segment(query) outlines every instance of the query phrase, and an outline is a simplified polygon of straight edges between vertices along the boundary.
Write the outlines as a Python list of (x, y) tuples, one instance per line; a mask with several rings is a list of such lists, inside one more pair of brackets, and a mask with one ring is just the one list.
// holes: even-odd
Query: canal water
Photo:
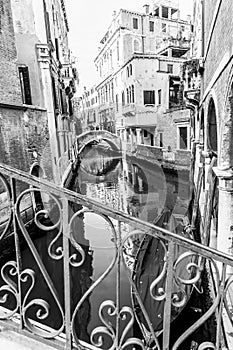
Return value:
[[(105, 205), (132, 215), (148, 222), (154, 222), (164, 209), (168, 209), (179, 223), (185, 215), (187, 215), (190, 197), (189, 190), (189, 172), (163, 169), (159, 163), (151, 163), (141, 160), (111, 153), (104, 145), (87, 147), (81, 157), (81, 162), (71, 186), (72, 190), (98, 201)], [(71, 313), (73, 313), (78, 302), (87, 290), (100, 278), (100, 282), (87, 297), (75, 317), (75, 331), (78, 337), (86, 342), (90, 342), (91, 333), (97, 326), (104, 326), (103, 318), (115, 324), (112, 302), (116, 300), (116, 293), (120, 294), (120, 306), (132, 306), (130, 286), (126, 272), (122, 265), (120, 269), (120, 290), (117, 289), (116, 277), (117, 271), (115, 267), (103, 278), (101, 277), (111, 264), (116, 253), (114, 245), (114, 234), (111, 226), (105, 218), (90, 212), (82, 213), (75, 221), (72, 228), (74, 239), (82, 248), (85, 253), (85, 261), (79, 267), (71, 265)], [(51, 311), (48, 317), (42, 321), (46, 325), (59, 329), (63, 321), (61, 313), (54, 297), (46, 284), (34, 258), (25, 241), (21, 236), (22, 256), (22, 269), (30, 268), (36, 271), (36, 279), (25, 304), (29, 304), (32, 300), (38, 298), (38, 290), (40, 298), (47, 301)], [(48, 252), (48, 247), (56, 236), (58, 231), (53, 230), (46, 233), (31, 225), (30, 232), (34, 244), (52, 280), (62, 306), (64, 306), (63, 259), (52, 259)], [(188, 320), (195, 320), (197, 308), (191, 306), (187, 314), (179, 321), (187, 324)], [(28, 308), (27, 317), (36, 319), (37, 305), (32, 305)], [(22, 285), (22, 293), (24, 296), (32, 284), (30, 275)], [(126, 336), (140, 336), (140, 332), (135, 323)], [(59, 237), (51, 249), (56, 256), (63, 240)], [(70, 217), (78, 210), (84, 209), (79, 206), (70, 204)], [(123, 225), (122, 230), (123, 235), (133, 230), (133, 226)], [(120, 324), (121, 331), (125, 328), (130, 319), (129, 315)], [(176, 339), (179, 334), (180, 326), (172, 330)], [(108, 348), (111, 343), (107, 336), (103, 348)], [(129, 268), (131, 263), (130, 254), (125, 254)], [(103, 320), (100, 316), (100, 308), (104, 301), (106, 304), (102, 311)], [(70, 248), (71, 254), (77, 253), (71, 243)], [(73, 258), (76, 263), (82, 257), (78, 255)], [(53, 221), (57, 220), (55, 211)], [(186, 344), (184, 350), (189, 349)], [(113, 223), (117, 229), (117, 224)], [(99, 339), (97, 334), (95, 339)]]

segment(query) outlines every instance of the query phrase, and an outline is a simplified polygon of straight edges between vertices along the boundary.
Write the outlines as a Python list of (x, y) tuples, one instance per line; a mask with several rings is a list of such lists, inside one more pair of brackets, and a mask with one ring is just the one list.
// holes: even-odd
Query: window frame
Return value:
[[(149, 105), (155, 105), (155, 90), (143, 90), (143, 102), (144, 106)], [(148, 94), (149, 96), (149, 97), (145, 95)], [(147, 101), (148, 98), (148, 103)]]
[[(190, 127), (188, 123), (177, 124), (177, 149), (182, 151), (189, 151), (190, 149)], [(186, 129), (186, 142), (187, 144), (184, 148), (181, 144), (181, 139), (184, 140), (181, 137), (180, 130), (182, 129)]]
[(161, 105), (162, 99), (162, 90), (160, 89), (158, 89), (158, 105)]
[(138, 30), (139, 28), (139, 22), (137, 17), (133, 17), (133, 29), (134, 29)]
[(173, 74), (173, 67), (174, 69), (173, 64), (167, 64), (167, 71), (168, 73)]
[(149, 30), (150, 32), (154, 32), (154, 21), (149, 21)]
[(166, 23), (162, 23), (161, 26), (162, 33), (167, 33), (167, 24)]
[(32, 97), (30, 80), (29, 67), (27, 66), (18, 66), (18, 71), (21, 89), (22, 99), (23, 103), (28, 105), (32, 105)]

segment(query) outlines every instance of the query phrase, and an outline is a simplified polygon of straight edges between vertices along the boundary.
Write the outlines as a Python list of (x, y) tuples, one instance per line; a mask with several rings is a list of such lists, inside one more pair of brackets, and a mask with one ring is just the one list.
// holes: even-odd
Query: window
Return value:
[(132, 64), (130, 64), (129, 67), (129, 75), (132, 75)]
[(166, 23), (162, 23), (162, 32), (165, 33), (166, 33)]
[(138, 18), (133, 18), (133, 29), (138, 29)]
[(105, 101), (108, 102), (108, 87), (106, 84), (105, 89)]
[(161, 89), (159, 89), (158, 92), (158, 105), (161, 105)]
[(150, 32), (154, 32), (154, 22), (153, 21), (149, 21), (149, 28)]
[(117, 40), (117, 59), (119, 62), (119, 42)]
[(169, 73), (173, 73), (173, 65), (172, 64), (168, 64), (167, 67), (167, 72)]
[(180, 94), (180, 78), (178, 77), (170, 77), (169, 88), (169, 108), (171, 108), (175, 107), (181, 103)]
[(47, 41), (50, 41), (51, 39), (50, 21), (49, 14), (47, 11), (46, 6), (45, 0), (43, 1), (44, 13), (45, 25), (46, 33)]
[(171, 8), (171, 19), (178, 19), (178, 10), (176, 9)]
[(112, 102), (114, 102), (114, 86), (112, 81), (111, 85), (112, 95)]
[(59, 43), (57, 38), (55, 38), (55, 45), (56, 57), (59, 62), (60, 57), (59, 56)]
[(127, 102), (128, 104), (130, 100), (129, 93), (129, 89), (127, 87), (126, 92), (127, 90)]
[(164, 18), (168, 18), (168, 7), (162, 6), (162, 17)]
[(159, 135), (159, 147), (163, 147), (163, 132), (160, 132)]
[(178, 145), (179, 149), (188, 149), (188, 130), (187, 126), (181, 126), (183, 127), (178, 127), (178, 133), (179, 141), (178, 139), (179, 144)]
[(112, 50), (110, 50), (110, 62), (111, 70), (113, 67), (113, 63)]
[(125, 103), (125, 95), (123, 90), (122, 95), (122, 104), (124, 107)]
[(134, 86), (133, 84), (131, 88), (132, 98), (132, 103), (136, 102), (135, 101), (134, 94)]
[(129, 67), (127, 67), (127, 77), (129, 77)]
[(144, 97), (144, 105), (148, 105), (155, 104), (155, 91), (153, 90), (146, 90), (148, 91), (143, 91)]
[(118, 95), (117, 93), (115, 97), (116, 103), (116, 110), (118, 113), (119, 108), (118, 103)]
[(30, 105), (32, 104), (31, 95), (30, 83), (28, 67), (19, 67), (19, 73), (21, 88), (23, 103), (26, 104)]

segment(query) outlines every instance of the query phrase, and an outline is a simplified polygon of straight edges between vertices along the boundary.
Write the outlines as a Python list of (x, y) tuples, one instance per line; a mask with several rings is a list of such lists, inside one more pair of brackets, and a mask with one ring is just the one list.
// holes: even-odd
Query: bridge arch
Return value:
[(104, 130), (93, 130), (95, 131), (91, 131), (84, 133), (83, 133), (77, 136), (76, 143), (78, 153), (81, 153), (86, 146), (91, 143), (97, 142), (101, 143), (100, 142), (104, 141), (109, 144), (113, 151), (121, 151), (121, 142), (120, 137), (116, 135)]

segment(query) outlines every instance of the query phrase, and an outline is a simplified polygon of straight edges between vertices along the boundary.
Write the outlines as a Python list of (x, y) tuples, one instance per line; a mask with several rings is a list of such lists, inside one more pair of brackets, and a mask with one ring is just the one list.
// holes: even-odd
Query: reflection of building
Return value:
[[(22, 123), (27, 127), (26, 138), (30, 139), (29, 145), (31, 152), (35, 151), (40, 155), (45, 157), (44, 164), (48, 163), (48, 157), (52, 158), (55, 181), (60, 182), (58, 169), (57, 169), (59, 158), (68, 153), (68, 150), (72, 143), (73, 121), (72, 123), (73, 111), (72, 99), (75, 91), (75, 85), (77, 81), (77, 74), (74, 62), (70, 55), (70, 51), (68, 45), (68, 32), (69, 30), (64, 1), (52, 0), (54, 1), (45, 0), (31, 1), (25, 0), (19, 1), (15, 0), (11, 0), (13, 23), (17, 56), (16, 62), (18, 78), (20, 83), (22, 98), (21, 103), (25, 111)], [(43, 134), (43, 141), (47, 141), (40, 143), (38, 140), (41, 134)], [(46, 136), (46, 128), (48, 132)], [(43, 125), (44, 130), (41, 130)]]
[[(94, 61), (99, 75), (99, 81), (97, 87), (100, 117), (107, 121), (109, 126), (115, 123), (116, 131), (124, 141), (146, 145), (176, 148), (178, 141), (173, 145), (170, 140), (178, 136), (184, 140), (181, 147), (189, 149), (189, 112), (184, 108), (180, 119), (180, 111), (183, 107), (182, 102), (182, 95), (180, 91), (180, 65), (187, 58), (190, 42), (191, 25), (190, 20), (184, 21), (179, 18), (179, 10), (177, 4), (170, 1), (168, 6), (166, 1), (156, 1), (153, 7), (145, 6), (145, 13), (138, 13), (133, 11), (121, 10), (118, 14), (114, 14), (111, 24), (101, 42), (98, 55)], [(169, 138), (165, 135), (169, 128)]]

